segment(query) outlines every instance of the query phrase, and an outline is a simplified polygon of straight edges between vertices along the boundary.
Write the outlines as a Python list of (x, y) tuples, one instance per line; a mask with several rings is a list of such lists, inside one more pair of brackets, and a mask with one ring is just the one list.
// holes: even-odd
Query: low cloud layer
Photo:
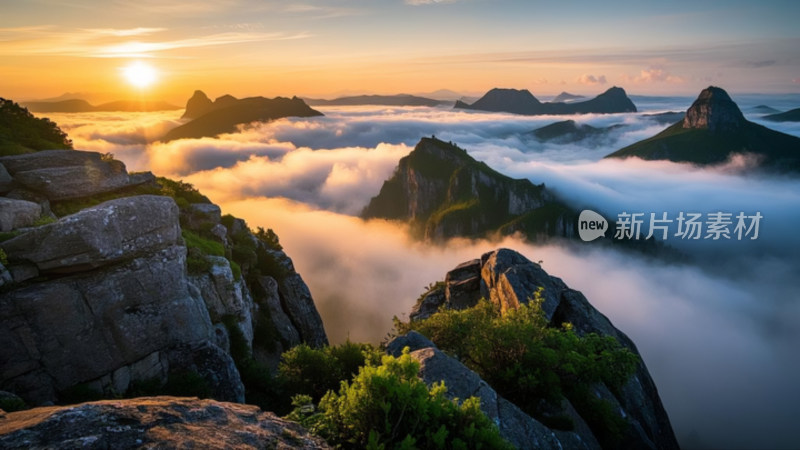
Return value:
[[(223, 207), (223, 211), (245, 218), (251, 226), (273, 227), (311, 289), (333, 342), (345, 339), (379, 341), (389, 331), (392, 315), (405, 316), (429, 282), (440, 280), (454, 265), (501, 246), (517, 249), (578, 290), (636, 342), (652, 373), (679, 437), (684, 441), (694, 431), (701, 444), (721, 448), (792, 447), (794, 418), (800, 414), (796, 381), (800, 372), (796, 349), (800, 343), (800, 304), (796, 295), (800, 266), (794, 254), (800, 246), (800, 180), (760, 174), (742, 175), (736, 170), (750, 163), (745, 158), (707, 170), (666, 162), (601, 160), (606, 154), (656, 133), (668, 126), (642, 114), (589, 115), (569, 117), (522, 116), (425, 108), (324, 108), (325, 118), (287, 119), (248, 127), (220, 138), (155, 143), (151, 141), (178, 122), (174, 112), (154, 114), (56, 115), (52, 118), (70, 133), (78, 148), (113, 153), (133, 170), (147, 170), (191, 182)], [(501, 242), (453, 241), (440, 248), (410, 241), (402, 226), (379, 221), (366, 223), (355, 217), (422, 135), (453, 141), (504, 174), (540, 182), (577, 207), (592, 207), (612, 219), (620, 212), (759, 212), (764, 216), (757, 241), (667, 241), (694, 258), (692, 264), (668, 264), (610, 250), (591, 250), (584, 246), (539, 248), (509, 237)], [(620, 125), (602, 136), (567, 144), (541, 142), (524, 133), (566, 118), (597, 127)], [(748, 110), (760, 103), (787, 110), (793, 98), (742, 96), (739, 107), (754, 121), (799, 136), (800, 124), (764, 122)], [(686, 110), (693, 98), (634, 100), (647, 113)]]
[(542, 260), (544, 269), (580, 291), (636, 343), (655, 380), (679, 438), (684, 440), (692, 433), (703, 444), (718, 448), (791, 447), (794, 438), (791, 431), (798, 412), (796, 379), (800, 374), (800, 363), (795, 356), (800, 337), (796, 324), (800, 318), (793, 275), (786, 272), (785, 262), (767, 257), (751, 258), (748, 270), (738, 274), (709, 274), (694, 266), (662, 264), (630, 254), (550, 246), (538, 247), (510, 238), (497, 242), (454, 241), (440, 248), (410, 242), (402, 228), (385, 222), (364, 222), (358, 219), (275, 199), (253, 199), (223, 204), (224, 210), (247, 219), (250, 224), (274, 228), (313, 292), (331, 340), (338, 343), (349, 336), (350, 340), (379, 342), (391, 327), (391, 316), (406, 318), (416, 299), (430, 282), (443, 279), (446, 272), (460, 263), (502, 246), (515, 249), (535, 261)]

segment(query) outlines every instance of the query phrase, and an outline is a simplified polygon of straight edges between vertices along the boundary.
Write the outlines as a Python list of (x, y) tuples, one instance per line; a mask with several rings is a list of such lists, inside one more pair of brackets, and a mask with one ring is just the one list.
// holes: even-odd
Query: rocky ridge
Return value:
[(593, 99), (566, 103), (562, 102), (541, 102), (527, 90), (493, 88), (477, 101), (471, 104), (460, 101), (456, 102), (454, 108), (495, 112), (505, 112), (526, 115), (560, 115), (596, 113), (603, 114), (631, 112), (637, 112), (636, 107), (628, 97), (624, 89), (614, 86)]
[[(557, 326), (565, 322), (571, 323), (578, 334), (596, 333), (602, 336), (612, 336), (622, 345), (638, 355), (637, 347), (623, 332), (619, 330), (579, 292), (569, 288), (562, 280), (546, 273), (540, 266), (513, 250), (501, 249), (483, 255), (480, 259), (465, 262), (448, 273), (444, 282), (436, 285), (423, 296), (411, 315), (411, 320), (422, 320), (433, 314), (440, 308), (464, 309), (473, 306), (482, 298), (489, 299), (504, 311), (529, 301), (539, 288), (543, 288), (542, 309), (552, 325)], [(444, 381), (449, 395), (463, 399), (473, 395), (481, 397), (481, 409), (497, 423), (504, 438), (521, 448), (599, 448), (598, 441), (575, 409), (565, 400), (564, 412), (570, 416), (575, 424), (573, 431), (552, 430), (524, 413), (511, 403), (514, 399), (503, 399), (486, 382), (456, 359), (439, 351), (433, 342), (413, 331), (391, 341), (387, 347), (388, 352), (398, 354), (406, 346), (421, 364), (421, 375), (428, 384)], [(613, 393), (602, 382), (594, 386), (594, 394), (612, 404), (615, 412), (629, 424), (621, 448), (654, 448), (662, 449), (679, 448), (654, 382), (641, 358), (635, 373), (619, 392)]]
[(260, 449), (266, 448), (283, 449), (323, 449), (330, 448), (324, 441), (311, 435), (297, 424), (280, 418), (269, 412), (264, 412), (253, 406), (192, 398), (146, 397), (130, 400), (109, 400), (62, 407), (45, 407), (12, 413), (0, 418), (0, 447), (8, 449), (27, 448), (94, 449), (123, 448), (227, 448)]
[(16, 393), (31, 405), (54, 403), (74, 397), (79, 392), (102, 396), (121, 395), (143, 383), (165, 384), (175, 376), (198, 375), (215, 399), (245, 402), (244, 389), (232, 352), (233, 341), (242, 336), (247, 349), (260, 362), (274, 368), (282, 351), (303, 342), (316, 347), (328, 342), (310, 292), (277, 241), (277, 237), (263, 229), (254, 234), (243, 220), (221, 215), (220, 208), (186, 185), (144, 174), (128, 174), (123, 163), (96, 153), (65, 150), (0, 157), (0, 226), (0, 322), (0, 389)]
[(297, 97), (290, 98), (278, 97), (271, 99), (260, 97), (254, 97), (239, 99), (229, 95), (222, 96), (211, 102), (204, 92), (197, 90), (188, 101), (182, 119), (189, 119), (189, 121), (170, 130), (159, 140), (166, 142), (177, 139), (211, 137), (221, 134), (235, 132), (238, 126), (254, 122), (266, 122), (286, 117), (306, 117), (321, 116), (321, 113), (311, 108), (301, 99)]

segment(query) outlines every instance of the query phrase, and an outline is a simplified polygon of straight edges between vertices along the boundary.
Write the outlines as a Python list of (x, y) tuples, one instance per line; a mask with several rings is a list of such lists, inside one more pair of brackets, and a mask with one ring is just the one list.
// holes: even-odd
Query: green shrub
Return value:
[(12, 412), (25, 410), (30, 408), (25, 402), (25, 401), (18, 397), (15, 396), (11, 397), (6, 397), (0, 398), (0, 409), (7, 412)]
[(359, 368), (369, 362), (376, 363), (380, 357), (380, 352), (369, 344), (352, 343), (348, 339), (345, 343), (335, 346), (327, 346), (320, 349), (314, 349), (305, 344), (301, 344), (283, 353), (279, 367), (279, 376), (284, 379), (286, 390), (294, 395), (299, 394), (309, 395), (317, 403), (327, 392), (338, 389), (342, 381), (350, 380), (358, 372)]
[(283, 248), (280, 243), (277, 234), (271, 229), (266, 230), (262, 227), (258, 227), (255, 236), (260, 240), (266, 244), (270, 249), (277, 251), (281, 251)]
[(352, 382), (342, 382), (338, 393), (331, 391), (322, 398), (316, 412), (309, 396), (295, 397), (295, 408), (288, 418), (298, 421), (327, 440), (332, 446), (348, 449), (412, 449), (467, 449), (472, 448), (501, 449), (513, 448), (501, 438), (496, 427), (479, 409), (479, 399), (474, 397), (464, 400), (462, 404), (447, 398), (445, 385), (439, 384), (429, 389), (418, 376), (419, 364), (408, 353), (407, 349), (399, 358), (384, 356), (380, 365), (369, 364), (361, 368)]
[(176, 200), (176, 203), (185, 205), (182, 209), (193, 203), (212, 203), (206, 196), (202, 194), (192, 185), (179, 180), (173, 180), (163, 177), (158, 177), (157, 182), (160, 186), (161, 195), (169, 196)]
[(4, 265), (2, 266), (7, 266), (8, 264), (8, 260), (7, 255), (3, 249), (1, 247), (0, 249), (0, 264)]
[(257, 361), (253, 357), (243, 333), (240, 328), (236, 317), (228, 315), (222, 318), (222, 322), (228, 331), (230, 343), (230, 352), (245, 387), (245, 393), (248, 403), (257, 405), (263, 409), (272, 411), (279, 414), (284, 414), (290, 410), (290, 396), (286, 394), (283, 384), (283, 380), (279, 377), (275, 377), (268, 367)]
[(234, 222), (236, 218), (232, 215), (230, 214), (224, 214), (226, 215), (222, 215), (220, 223), (226, 227), (229, 231), (233, 226)]
[[(537, 292), (536, 297), (527, 304), (501, 314), (499, 307), (486, 300), (481, 300), (475, 307), (463, 310), (442, 310), (425, 320), (407, 323), (395, 321), (396, 330), (401, 334), (414, 329), (427, 336), (441, 349), (457, 357), (466, 365), (475, 371), (499, 393), (539, 420), (557, 426), (569, 427), (568, 422), (559, 419), (561, 401), (565, 396), (570, 399), (589, 424), (594, 432), (614, 420), (608, 417), (592, 420), (602, 414), (601, 408), (584, 400), (592, 383), (604, 382), (612, 390), (619, 389), (634, 372), (639, 358), (611, 337), (602, 337), (591, 333), (580, 338), (568, 323), (559, 328), (550, 327), (541, 307), (541, 292)], [(609, 444), (614, 441), (613, 436), (602, 444)], [(592, 407), (592, 411), (581, 407)]]
[(224, 246), (220, 243), (203, 237), (189, 230), (183, 229), (182, 234), (184, 240), (187, 248), (196, 248), (201, 252), (206, 255), (221, 256), (225, 257), (225, 251)]

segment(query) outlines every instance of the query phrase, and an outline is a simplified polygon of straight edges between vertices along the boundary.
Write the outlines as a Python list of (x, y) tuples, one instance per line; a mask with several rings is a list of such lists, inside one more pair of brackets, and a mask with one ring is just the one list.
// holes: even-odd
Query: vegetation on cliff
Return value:
[(53, 122), (46, 118), (37, 118), (26, 109), (11, 100), (0, 98), (0, 156), (13, 155), (51, 149), (72, 149), (72, 143), (65, 133)]
[(635, 371), (638, 357), (612, 337), (591, 333), (579, 337), (568, 322), (559, 328), (551, 327), (541, 308), (541, 289), (533, 300), (501, 314), (500, 307), (487, 300), (481, 300), (476, 306), (461, 310), (443, 309), (424, 320), (404, 322), (395, 319), (395, 329), (399, 335), (415, 330), (432, 340), (438, 348), (456, 357), (465, 365), (476, 372), (501, 395), (544, 424), (553, 428), (570, 430), (573, 426), (572, 419), (562, 414), (561, 402), (565, 398), (569, 399), (587, 421), (593, 431), (604, 446), (613, 446), (619, 443), (626, 422), (607, 411), (611, 406), (589, 394), (592, 384), (601, 382), (613, 390), (619, 390)]

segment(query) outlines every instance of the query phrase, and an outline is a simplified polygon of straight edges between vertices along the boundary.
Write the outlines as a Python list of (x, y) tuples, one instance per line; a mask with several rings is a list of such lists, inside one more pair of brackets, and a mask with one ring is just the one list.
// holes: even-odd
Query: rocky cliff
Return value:
[(560, 115), (597, 113), (602, 114), (632, 112), (637, 112), (636, 108), (623, 89), (615, 86), (594, 98), (585, 101), (565, 103), (561, 102), (542, 103), (527, 90), (505, 89), (495, 88), (486, 93), (482, 98), (471, 104), (458, 101), (454, 108), (496, 112), (506, 112), (525, 115)]
[(480, 237), (494, 233), (510, 233), (521, 231), (533, 239), (539, 236), (573, 236), (575, 223), (568, 208), (556, 199), (543, 184), (535, 185), (528, 180), (509, 178), (470, 157), (465, 150), (434, 138), (423, 138), (409, 155), (401, 159), (392, 177), (384, 183), (379, 194), (373, 198), (363, 212), (363, 217), (406, 221), (410, 222), (415, 232), (425, 239), (441, 239), (457, 236)]
[[(569, 288), (562, 280), (548, 274), (539, 266), (515, 251), (502, 249), (483, 255), (480, 259), (465, 262), (446, 274), (445, 281), (435, 286), (423, 296), (411, 315), (412, 320), (418, 321), (429, 317), (441, 308), (464, 309), (472, 307), (482, 298), (488, 298), (503, 311), (513, 309), (535, 297), (535, 293), (542, 287), (542, 310), (552, 326), (570, 323), (578, 336), (593, 333), (603, 336), (610, 336), (638, 356), (635, 344), (619, 330), (579, 292)], [(505, 438), (520, 448), (599, 448), (598, 440), (579, 412), (564, 399), (562, 413), (571, 417), (573, 424), (572, 430), (551, 429), (524, 413), (514, 405), (515, 398), (504, 399), (489, 385), (455, 358), (442, 353), (435, 344), (413, 330), (406, 335), (395, 338), (387, 347), (389, 352), (397, 354), (407, 345), (422, 365), (421, 376), (429, 383), (444, 381), (449, 395), (463, 399), (473, 395), (481, 397), (481, 408), (489, 417), (494, 418)], [(639, 358), (635, 371), (623, 387), (615, 392), (603, 383), (594, 384), (591, 393), (609, 403), (613, 413), (625, 420), (626, 426), (619, 446), (623, 448), (673, 449), (678, 447), (670, 422), (655, 385), (643, 361)]]
[(98, 153), (63, 150), (0, 157), (0, 324), (0, 389), (16, 393), (32, 405), (62, 402), (78, 397), (123, 395), (141, 385), (165, 385), (187, 376), (196, 377), (214, 399), (245, 402), (245, 390), (235, 360), (243, 350), (268, 367), (276, 365), (281, 351), (302, 342), (318, 347), (328, 342), (310, 292), (271, 230), (252, 232), (243, 221), (226, 215), (190, 186), (144, 173), (128, 174), (123, 163)]
[(46, 407), (0, 415), (0, 447), (7, 449), (53, 448), (72, 449), (171, 448), (187, 448), (286, 449), (322, 449), (331, 448), (322, 440), (312, 436), (297, 424), (277, 417), (272, 413), (260, 411), (256, 406), (227, 403), (191, 398), (151, 397), (131, 400), (109, 400), (64, 407)]
[(687, 111), (685, 117), (654, 136), (619, 150), (607, 156), (613, 158), (636, 157), (647, 160), (668, 160), (676, 162), (688, 162), (702, 165), (723, 163), (735, 155), (748, 155), (758, 162), (761, 167), (783, 172), (800, 172), (800, 138), (775, 131), (746, 120), (741, 111), (725, 90), (718, 87), (711, 86), (703, 90)]

